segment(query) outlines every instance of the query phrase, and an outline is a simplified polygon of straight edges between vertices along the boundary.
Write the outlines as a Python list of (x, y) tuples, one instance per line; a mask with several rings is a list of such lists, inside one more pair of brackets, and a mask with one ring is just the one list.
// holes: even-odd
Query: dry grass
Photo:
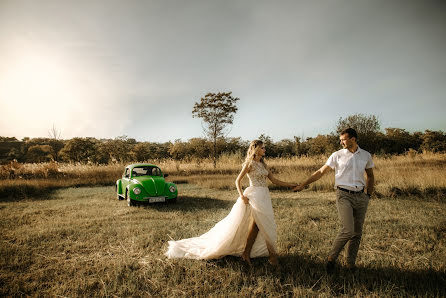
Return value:
[(138, 208), (128, 208), (124, 202), (116, 200), (113, 187), (91, 187), (62, 189), (40, 197), (13, 202), (0, 202), (0, 296), (107, 296), (146, 297), (155, 296), (184, 297), (197, 296), (242, 297), (249, 296), (288, 297), (319, 296), (323, 297), (342, 296), (348, 297), (415, 296), (428, 297), (443, 296), (446, 285), (446, 264), (443, 259), (446, 254), (446, 210), (442, 202), (415, 200), (402, 198), (372, 200), (368, 211), (363, 239), (358, 258), (359, 269), (354, 275), (341, 268), (333, 277), (324, 274), (324, 260), (339, 226), (333, 193), (305, 191), (301, 193), (271, 191), (278, 231), (278, 248), (283, 271), (275, 273), (264, 258), (254, 259), (252, 269), (246, 267), (240, 258), (228, 257), (215, 261), (169, 260), (163, 256), (168, 240), (196, 236), (206, 231), (227, 215), (236, 197), (235, 189), (228, 191), (205, 188), (190, 184), (179, 184), (181, 197), (176, 205), (159, 204)]
[[(126, 164), (95, 165), (45, 163), (41, 164), (27, 164), (19, 165), (15, 173), (15, 179), (5, 179), (10, 176), (8, 167), (3, 167), (0, 172), (0, 199), (11, 198), (21, 198), (31, 195), (44, 194), (49, 190), (65, 187), (74, 186), (112, 185), (119, 179)], [(411, 196), (436, 200), (446, 200), (446, 178), (444, 174), (446, 170), (446, 154), (433, 154), (429, 153), (413, 154), (402, 156), (374, 157), (377, 196), (381, 198), (388, 197)], [(239, 155), (229, 156), (225, 155), (219, 161), (215, 170), (211, 159), (184, 162), (172, 160), (153, 160), (149, 162), (159, 165), (165, 173), (169, 173), (169, 180), (179, 183), (193, 183), (205, 187), (223, 190), (233, 189), (235, 179), (241, 169), (242, 160)], [(327, 159), (326, 155), (316, 157), (305, 157), (279, 158), (267, 160), (268, 165), (277, 178), (284, 180), (297, 183), (303, 180), (324, 164)], [(333, 191), (334, 177), (332, 173), (323, 177), (318, 181), (310, 185), (310, 190), (317, 191)]]
[[(424, 153), (398, 156), (382, 157), (374, 157), (375, 168), (376, 192), (378, 197), (383, 198), (388, 197), (411, 196), (436, 200), (446, 200), (446, 178), (444, 174), (446, 170), (446, 154)], [(216, 169), (212, 171), (211, 162), (206, 163), (202, 162), (201, 168), (192, 164), (180, 164), (173, 173), (172, 180), (185, 181), (190, 181), (201, 186), (224, 190), (233, 189), (235, 180), (240, 170), (240, 163), (220, 163)], [(319, 157), (287, 158), (273, 159), (266, 161), (276, 177), (282, 180), (297, 183), (305, 179), (324, 164), (328, 157), (320, 156)], [(311, 191), (333, 191), (334, 175), (330, 173), (308, 187)], [(269, 186), (274, 189), (273, 185)]]

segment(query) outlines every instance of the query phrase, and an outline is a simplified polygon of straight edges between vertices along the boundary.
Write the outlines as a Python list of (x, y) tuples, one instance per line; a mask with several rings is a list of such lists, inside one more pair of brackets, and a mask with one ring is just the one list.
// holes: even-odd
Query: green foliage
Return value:
[[(180, 140), (176, 140), (169, 148), (169, 152), (173, 158), (178, 160), (180, 159), (189, 161), (193, 159), (201, 159), (210, 157), (213, 149), (213, 143), (207, 139), (199, 138), (191, 138), (188, 142), (184, 142)], [(222, 140), (218, 138), (217, 143), (217, 152), (219, 153), (221, 150)]]
[(17, 138), (13, 137), (4, 137), (0, 136), (0, 142), (16, 142), (18, 141)]
[[(232, 123), (234, 114), (237, 110), (235, 104), (238, 98), (233, 98), (230, 93), (207, 94), (200, 103), (196, 103), (193, 113), (194, 117), (202, 117), (206, 125), (205, 130), (210, 133), (207, 138), (192, 138), (186, 141), (178, 140), (174, 142), (157, 143), (151, 142), (139, 142), (126, 136), (120, 136), (114, 139), (76, 138), (69, 140), (62, 140), (55, 138), (24, 138), (22, 142), (13, 137), (0, 137), (0, 164), (5, 164), (15, 159), (21, 162), (42, 162), (50, 160), (87, 163), (88, 162), (103, 164), (119, 162), (146, 161), (172, 158), (176, 160), (196, 160), (212, 157), (216, 167), (216, 162), (221, 154), (236, 154), (244, 156), (250, 142), (237, 138), (224, 138), (224, 126)], [(339, 132), (346, 127), (352, 127), (356, 129), (359, 135), (358, 142), (362, 148), (374, 154), (404, 154), (408, 152), (446, 152), (446, 134), (441, 131), (410, 132), (399, 128), (385, 128), (384, 132), (380, 132), (380, 124), (376, 116), (370, 115), (356, 114), (344, 118), (340, 118), (334, 133), (305, 139), (296, 136), (292, 139), (284, 139), (276, 142), (269, 136), (263, 134), (259, 137), (265, 144), (267, 157), (311, 156), (322, 155), (328, 155), (341, 148), (339, 144)], [(218, 133), (210, 131), (211, 127), (218, 128)], [(214, 126), (206, 121), (217, 120)], [(57, 136), (56, 132), (52, 133)]]
[(308, 149), (307, 154), (311, 156), (316, 155), (327, 155), (339, 149), (339, 143), (338, 138), (337, 136), (329, 135), (318, 135), (317, 137), (313, 138), (308, 138), (306, 143)]
[(243, 140), (239, 137), (235, 138), (224, 139), (224, 147), (223, 151), (226, 153), (233, 154), (238, 154), (240, 153), (244, 155), (247, 151), (249, 146), (249, 141), (245, 141)]
[(64, 160), (68, 161), (77, 162), (82, 162), (86, 163), (90, 160), (93, 155), (95, 157), (97, 140), (93, 138), (81, 138), (77, 137), (72, 139), (68, 141), (64, 148), (62, 149), (61, 154)]
[(112, 140), (108, 140), (101, 144), (103, 152), (105, 152), (109, 157), (111, 161), (127, 162), (133, 160), (132, 152), (133, 148), (137, 143), (135, 139), (129, 138), (126, 136), (121, 136)]
[(47, 145), (34, 145), (30, 147), (29, 147), (27, 151), (26, 157), (28, 162), (32, 162), (38, 163), (50, 161), (52, 159), (52, 155), (51, 154), (52, 150), (51, 146)]
[(411, 150), (420, 148), (421, 142), (422, 144), (421, 134), (419, 133), (410, 134), (410, 133), (403, 129), (395, 128), (385, 128), (386, 133), (385, 135), (379, 134), (378, 138), (380, 141), (381, 153), (392, 154), (402, 154)]
[(262, 141), (266, 149), (266, 154), (265, 152), (266, 157), (269, 157), (276, 156), (277, 152), (276, 147), (271, 137), (264, 134), (261, 134), (258, 139)]
[(50, 147), (50, 151), (49, 153), (52, 160), (59, 161), (59, 156), (60, 152), (65, 145), (65, 142), (62, 140), (51, 138), (37, 138), (29, 139), (29, 138), (23, 143), (22, 150), (22, 151), (24, 155), (28, 160), (28, 154), (29, 148), (38, 145), (46, 145)]
[(356, 114), (350, 115), (345, 118), (341, 117), (338, 121), (336, 128), (336, 132), (338, 135), (344, 129), (349, 127), (353, 128), (357, 131), (359, 139), (359, 134), (365, 136), (378, 133), (380, 129), (380, 123), (378, 119), (375, 115), (365, 115), (360, 113)]
[(421, 137), (422, 140), (421, 149), (424, 150), (432, 152), (442, 152), (446, 151), (446, 136), (444, 132), (440, 131), (436, 131), (426, 130), (426, 131)]
[(222, 137), (222, 133), (226, 125), (233, 123), (233, 114), (235, 114), (238, 109), (235, 104), (239, 99), (232, 96), (232, 92), (220, 92), (218, 93), (208, 93), (201, 99), (199, 103), (195, 103), (192, 113), (194, 117), (202, 118), (206, 125), (205, 130), (208, 135), (213, 138)]
[(186, 143), (181, 141), (182, 140), (175, 140), (175, 142), (170, 146), (169, 151), (170, 155), (175, 159), (179, 160), (180, 159), (185, 159), (185, 158), (187, 155), (187, 147)]
[(132, 153), (135, 161), (141, 162), (149, 160), (151, 158), (150, 153), (150, 148), (148, 143), (144, 142), (142, 143), (137, 143), (133, 148)]
[[(22, 161), (24, 161), (24, 155), (22, 151), (23, 142), (17, 141), (2, 141), (4, 142), (0, 142), (0, 163), (5, 163), (15, 159)], [(4, 137), (0, 137), (0, 139), (2, 138)]]

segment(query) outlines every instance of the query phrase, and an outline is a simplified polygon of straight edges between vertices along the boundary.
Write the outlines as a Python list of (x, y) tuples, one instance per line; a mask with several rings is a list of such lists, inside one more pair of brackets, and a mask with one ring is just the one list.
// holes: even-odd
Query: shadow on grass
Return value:
[(214, 198), (208, 197), (198, 197), (182, 196), (178, 198), (176, 203), (159, 203), (151, 204), (145, 203), (138, 206), (150, 209), (154, 209), (158, 211), (165, 211), (169, 212), (176, 211), (189, 212), (193, 212), (199, 210), (225, 209), (227, 209), (229, 214), (229, 212), (232, 206), (235, 202), (223, 200), (219, 200)]
[(25, 200), (33, 201), (46, 200), (50, 200), (54, 199), (53, 194), (58, 190), (72, 188), (93, 187), (97, 187), (112, 186), (108, 183), (87, 183), (80, 182), (78, 183), (74, 183), (67, 185), (57, 186), (59, 185), (41, 185), (37, 184), (35, 185), (31, 184), (17, 185), (3, 185), (0, 189), (0, 202), (13, 202)]
[(440, 294), (446, 286), (446, 276), (445, 272), (439, 272), (432, 270), (421, 270), (413, 271), (402, 268), (384, 267), (380, 268), (364, 267), (359, 267), (354, 272), (338, 264), (333, 275), (327, 275), (325, 269), (325, 263), (313, 260), (307, 256), (299, 255), (290, 255), (281, 258), (281, 263), (284, 264), (281, 274), (282, 278), (288, 275), (292, 275), (294, 279), (300, 280), (299, 284), (304, 284), (316, 290), (318, 287), (318, 280), (322, 278), (326, 278), (330, 287), (338, 295), (347, 294), (348, 288), (361, 288), (366, 289), (371, 292), (377, 291), (382, 292), (392, 289), (403, 295), (429, 295), (436, 296)]
[(36, 201), (43, 200), (48, 200), (52, 199), (54, 192), (60, 188), (55, 187), (51, 188), (47, 187), (39, 189), (39, 188), (31, 186), (32, 187), (27, 186), (19, 188), (3, 188), (0, 192), (0, 202), (14, 202), (26, 200)]
[(422, 270), (412, 271), (399, 268), (385, 267), (381, 268), (359, 267), (353, 272), (346, 268), (338, 264), (333, 274), (327, 275), (325, 268), (325, 263), (311, 259), (309, 256), (301, 255), (280, 256), (280, 261), (281, 267), (279, 271), (274, 271), (267, 258), (256, 258), (252, 259), (253, 267), (248, 267), (240, 257), (228, 256), (218, 260), (207, 261), (215, 266), (239, 270), (245, 274), (248, 282), (251, 280), (254, 284), (259, 276), (272, 275), (279, 279), (282, 285), (299, 285), (316, 291), (320, 290), (325, 292), (328, 285), (333, 295), (348, 295), (353, 294), (358, 291), (390, 295), (415, 296), (442, 296), (446, 287), (446, 273), (432, 270)]

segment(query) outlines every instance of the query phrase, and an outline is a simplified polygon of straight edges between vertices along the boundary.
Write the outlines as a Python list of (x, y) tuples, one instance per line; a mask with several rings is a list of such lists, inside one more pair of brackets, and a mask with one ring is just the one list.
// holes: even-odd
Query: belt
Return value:
[(359, 191), (354, 191), (339, 187), (337, 187), (337, 189), (342, 191), (347, 192), (351, 194), (356, 194), (365, 192), (364, 191), (364, 189), (363, 189)]

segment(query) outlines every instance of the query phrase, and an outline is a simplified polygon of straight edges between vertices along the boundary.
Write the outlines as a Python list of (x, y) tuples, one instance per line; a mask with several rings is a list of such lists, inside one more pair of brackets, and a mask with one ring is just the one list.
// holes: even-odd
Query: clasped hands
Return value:
[(292, 191), (296, 192), (301, 191), (306, 187), (305, 185), (301, 184), (293, 184), (295, 183), (292, 184), (288, 187), (291, 187)]
[(296, 186), (292, 188), (292, 191), (296, 192), (301, 191), (306, 187), (302, 184), (297, 184)]

